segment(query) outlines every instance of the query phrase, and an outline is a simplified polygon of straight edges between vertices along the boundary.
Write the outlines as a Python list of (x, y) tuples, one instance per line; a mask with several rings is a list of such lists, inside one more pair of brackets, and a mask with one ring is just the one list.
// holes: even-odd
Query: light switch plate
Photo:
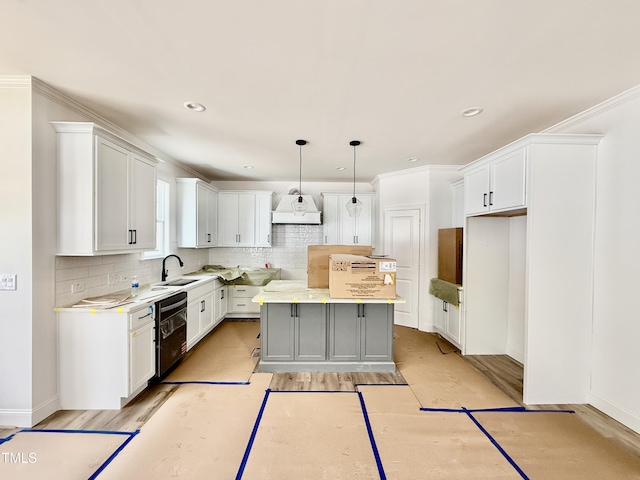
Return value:
[(0, 274), (0, 290), (16, 290), (17, 286), (17, 274)]

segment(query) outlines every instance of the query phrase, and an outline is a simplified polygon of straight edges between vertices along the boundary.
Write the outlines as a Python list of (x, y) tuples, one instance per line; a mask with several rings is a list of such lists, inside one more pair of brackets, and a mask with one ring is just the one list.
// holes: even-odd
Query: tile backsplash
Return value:
[[(264, 267), (268, 263), (271, 267), (283, 269), (282, 278), (306, 278), (307, 258), (307, 248), (309, 244), (321, 244), (323, 239), (323, 227), (319, 225), (272, 225), (272, 247), (249, 247), (198, 249), (174, 249), (185, 265), (181, 269), (176, 259), (168, 259), (166, 264), (170, 277), (199, 270), (203, 265), (210, 264), (233, 266)], [(88, 257), (56, 257), (56, 305), (61, 307), (71, 305), (84, 298), (104, 295), (130, 288), (132, 276), (137, 275), (140, 285), (161, 281), (162, 259), (140, 260), (140, 254), (111, 255)], [(75, 283), (84, 287), (82, 291), (72, 292), (72, 287)], [(110, 283), (110, 275), (115, 284)]]
[[(162, 269), (162, 259), (141, 260), (139, 252), (130, 254), (110, 255), (87, 257), (56, 257), (56, 305), (61, 307), (73, 304), (84, 298), (104, 295), (130, 288), (132, 277), (136, 274), (140, 285), (161, 281)], [(209, 249), (175, 249), (176, 253), (184, 263), (184, 267), (180, 268), (178, 261), (174, 258), (167, 260), (166, 265), (170, 277), (197, 270), (209, 262)], [(73, 284), (79, 284), (84, 290), (72, 293)], [(111, 284), (110, 277), (116, 282)]]
[(282, 225), (278, 224), (272, 226), (272, 246), (258, 248), (246, 247), (216, 248), (210, 249), (210, 263), (228, 266), (240, 266), (263, 267), (268, 263), (270, 267), (286, 270), (302, 269), (307, 270), (307, 245), (312, 244), (321, 244), (323, 239), (323, 229), (321, 225)]

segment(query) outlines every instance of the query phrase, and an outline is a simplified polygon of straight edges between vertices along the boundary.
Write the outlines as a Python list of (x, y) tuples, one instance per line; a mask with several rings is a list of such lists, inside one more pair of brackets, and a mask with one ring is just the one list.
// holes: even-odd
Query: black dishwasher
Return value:
[(187, 292), (181, 292), (161, 300), (156, 303), (156, 377), (161, 378), (178, 362), (181, 360), (186, 353), (187, 347)]

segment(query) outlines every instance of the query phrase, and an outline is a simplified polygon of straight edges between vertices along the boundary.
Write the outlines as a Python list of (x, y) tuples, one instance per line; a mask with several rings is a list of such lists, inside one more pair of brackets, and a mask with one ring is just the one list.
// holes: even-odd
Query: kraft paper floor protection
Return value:
[(363, 396), (374, 436), (387, 479), (406, 480), (443, 479), (450, 480), (491, 479), (518, 479), (522, 478), (474, 423), (465, 414), (446, 412), (428, 412), (420, 411), (420, 405), (409, 386), (358, 386)]
[(456, 353), (443, 354), (435, 342), (439, 342), (443, 351), (453, 351), (451, 345), (435, 336), (407, 328), (394, 328), (394, 360), (397, 366), (423, 407), (436, 408), (500, 408), (518, 405), (483, 375), (472, 367)]
[(217, 327), (215, 331), (197, 345), (187, 359), (166, 377), (165, 381), (178, 382), (200, 381), (213, 382), (244, 382), (248, 381), (259, 358), (250, 356), (253, 349), (260, 346), (260, 341), (257, 337), (260, 331), (260, 323), (247, 321), (237, 322), (230, 322), (226, 321)]
[(268, 399), (242, 478), (246, 479), (275, 480), (323, 479), (340, 480), (368, 479), (380, 478), (357, 392), (271, 392)]
[(38, 432), (28, 431), (16, 433), (11, 439), (0, 444), (0, 451), (3, 455), (0, 459), (0, 478), (10, 480), (58, 479), (73, 480), (86, 480), (127, 440), (132, 436), (128, 435), (91, 433), (74, 433)]
[(614, 479), (619, 480), (640, 480), (640, 459), (620, 448), (569, 413), (547, 413), (539, 412), (517, 413), (485, 413), (475, 412), (474, 416), (509, 455), (530, 479), (559, 480), (573, 479), (588, 480)]
[(192, 480), (234, 480), (242, 459), (267, 389), (273, 375), (269, 373), (259, 373), (252, 375), (249, 385), (211, 385), (189, 384), (181, 385), (144, 426), (141, 431), (99, 476), (98, 480), (144, 479), (149, 480), (182, 478)]

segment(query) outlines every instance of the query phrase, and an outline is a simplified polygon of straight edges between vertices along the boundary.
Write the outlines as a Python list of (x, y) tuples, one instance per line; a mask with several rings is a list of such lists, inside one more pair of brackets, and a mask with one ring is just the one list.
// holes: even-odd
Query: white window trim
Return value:
[(156, 250), (141, 252), (141, 260), (146, 260), (163, 258), (170, 253), (170, 183), (164, 180), (157, 179), (156, 225)]

